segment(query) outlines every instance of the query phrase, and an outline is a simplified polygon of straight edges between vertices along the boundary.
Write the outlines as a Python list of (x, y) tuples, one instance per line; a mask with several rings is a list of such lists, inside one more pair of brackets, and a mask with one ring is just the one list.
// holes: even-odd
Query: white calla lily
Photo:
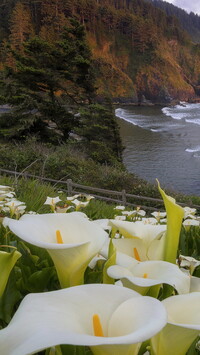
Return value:
[(133, 211), (136, 211), (137, 216), (142, 217), (144, 217), (146, 215), (146, 211), (140, 209), (140, 207), (137, 207), (136, 210)]
[(150, 224), (154, 225), (158, 224), (158, 220), (156, 218), (150, 217), (146, 218), (148, 217), (145, 217), (140, 220), (145, 224)]
[(114, 208), (114, 209), (119, 210), (123, 210), (121, 211), (125, 210), (125, 206), (123, 205), (119, 205)]
[(75, 194), (74, 196), (70, 196), (66, 198), (66, 201), (74, 201), (72, 200), (76, 199), (82, 195), (80, 194)]
[(17, 218), (20, 214), (23, 214), (26, 208), (26, 206), (24, 202), (19, 201), (15, 199), (13, 199), (5, 203), (5, 206), (9, 209), (10, 213), (11, 218), (12, 217), (16, 214)]
[(160, 355), (167, 355), (172, 354), (181, 355), (185, 355), (190, 346), (199, 334), (200, 332), (200, 314), (199, 310), (200, 300), (200, 292), (196, 292), (185, 295), (179, 295), (170, 297), (166, 299), (162, 302), (166, 309), (168, 314), (168, 323), (161, 332), (151, 339), (151, 343), (153, 354)]
[(97, 254), (90, 262), (88, 265), (90, 269), (94, 269), (96, 265), (99, 260), (106, 261), (106, 259), (102, 256), (99, 254)]
[(190, 279), (190, 293), (193, 292), (200, 292), (200, 279), (199, 277), (191, 276)]
[(5, 185), (0, 185), (0, 190), (3, 191), (8, 191), (12, 190), (12, 187)]
[(124, 221), (110, 220), (110, 225), (114, 228), (118, 230), (125, 238), (136, 238), (144, 240), (147, 245), (148, 245), (154, 240), (159, 238), (162, 233), (166, 231), (166, 226), (164, 225), (156, 225), (146, 224), (141, 221), (132, 222), (126, 221)]
[(13, 199), (15, 195), (15, 192), (8, 192), (1, 190), (0, 191), (0, 201), (4, 200), (7, 201), (10, 199)]
[(191, 214), (187, 214), (189, 215), (185, 218), (188, 219), (194, 219), (194, 220), (198, 219), (198, 216)]
[[(165, 326), (167, 318), (166, 310), (160, 301), (149, 297), (142, 297), (135, 292), (129, 289), (112, 285), (91, 284), (73, 287), (67, 289), (45, 293), (35, 294), (30, 294), (25, 297), (9, 325), (0, 331), (0, 341), (1, 355), (25, 355), (34, 353), (47, 348), (61, 344), (68, 344), (90, 346), (92, 351), (96, 355), (108, 355), (115, 354), (120, 355), (137, 354), (141, 343), (159, 332)], [(101, 326), (98, 328), (97, 320)]]
[(163, 224), (166, 224), (167, 222), (167, 218), (161, 218), (159, 222)]
[(189, 256), (179, 255), (178, 262), (178, 263), (180, 267), (189, 269), (191, 275), (192, 275), (196, 267), (198, 267), (200, 265), (200, 261), (194, 258)]
[(141, 221), (131, 222), (126, 221), (122, 221), (110, 220), (110, 224), (113, 228), (121, 233), (125, 237), (117, 240), (119, 241), (114, 240), (115, 247), (119, 251), (135, 258), (139, 261), (152, 260), (162, 260), (164, 251), (165, 237), (166, 225), (157, 225), (145, 224)]
[(120, 279), (124, 286), (131, 288), (142, 294), (146, 294), (150, 287), (156, 285), (167, 284), (173, 286), (180, 294), (184, 293), (188, 293), (190, 290), (190, 277), (181, 271), (178, 266), (167, 262), (161, 261), (146, 261), (132, 265), (127, 268), (120, 266), (114, 265), (108, 268), (107, 272), (110, 277), (116, 279)]
[(134, 239), (126, 238), (113, 239), (113, 243), (118, 251), (127, 255), (134, 258), (139, 261), (154, 260), (162, 260), (163, 254), (164, 241), (164, 237), (163, 237), (159, 240), (154, 240), (149, 244), (144, 242), (146, 241), (144, 240), (133, 238)]
[(194, 226), (200, 226), (200, 221), (195, 219), (185, 219), (183, 222), (183, 224), (187, 231), (187, 229), (190, 229), (187, 227)]
[(155, 211), (150, 214), (153, 215), (155, 218), (160, 220), (160, 218), (162, 218), (166, 217), (166, 212)]
[(114, 219), (116, 220), (125, 221), (126, 220), (126, 216), (122, 215), (123, 216), (119, 215), (117, 216), (115, 216)]
[(133, 216), (137, 213), (134, 209), (133, 211), (122, 211), (122, 215), (124, 215), (128, 217)]
[(47, 197), (46, 201), (43, 203), (47, 205), (53, 206), (57, 203), (61, 201), (61, 198), (60, 200), (59, 196), (55, 197)]
[(89, 201), (95, 198), (95, 197), (91, 195), (87, 195), (86, 193), (85, 197), (87, 201)]
[(115, 239), (113, 237), (113, 243), (116, 248), (117, 251), (125, 254), (139, 261), (142, 261), (147, 260), (147, 248), (145, 244), (142, 240), (138, 239), (123, 238)]
[(53, 213), (54, 211), (55, 213), (56, 205), (57, 203), (61, 201), (62, 200), (58, 197), (60, 196), (55, 196), (57, 197), (47, 197), (46, 202), (45, 200), (44, 205), (49, 205)]
[(84, 272), (87, 266), (92, 259), (99, 251), (102, 247), (107, 237), (107, 233), (102, 228), (86, 219), (82, 213), (73, 212), (68, 214), (58, 214), (24, 215), (18, 220), (4, 218), (4, 226), (8, 226), (12, 232), (25, 241), (29, 243), (45, 249), (47, 250), (54, 262), (62, 288), (83, 283)]
[(78, 209), (82, 207), (86, 207), (89, 203), (89, 200), (84, 202), (77, 199), (74, 199), (72, 202), (76, 207)]
[(95, 224), (96, 224), (96, 223), (100, 226), (105, 230), (110, 232), (111, 230), (111, 226), (109, 224), (109, 219), (99, 219), (91, 221)]
[(184, 213), (184, 219), (188, 217), (189, 216), (193, 216), (194, 218), (194, 214), (195, 215), (197, 210), (195, 208), (191, 208), (186, 206), (187, 207), (183, 207)]
[(73, 209), (73, 206), (64, 207), (56, 206), (55, 209), (55, 213), (65, 213), (69, 210)]
[[(125, 267), (129, 267), (137, 264), (138, 262), (136, 259), (126, 254), (119, 251), (117, 251), (116, 254), (116, 264)], [(102, 248), (99, 253), (101, 255), (106, 259), (108, 259), (109, 255), (109, 250), (110, 238), (108, 238), (105, 242)], [(116, 239), (112, 239), (113, 243), (115, 240)]]

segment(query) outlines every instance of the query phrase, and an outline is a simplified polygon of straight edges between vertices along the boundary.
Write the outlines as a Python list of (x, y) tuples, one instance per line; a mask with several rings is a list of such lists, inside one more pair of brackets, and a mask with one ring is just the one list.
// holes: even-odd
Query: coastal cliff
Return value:
[[(149, 12), (144, 16), (135, 16), (133, 11), (128, 17), (133, 17), (133, 29), (139, 21), (146, 22), (145, 37), (141, 25), (141, 30), (130, 36), (131, 28), (124, 33), (117, 28), (108, 31), (107, 25), (102, 23), (91, 31), (89, 25), (86, 26), (88, 42), (92, 51), (94, 60), (97, 79), (97, 92), (99, 96), (111, 96), (114, 102), (124, 103), (149, 104), (155, 103), (162, 104), (169, 104), (178, 101), (187, 101), (192, 102), (199, 101), (200, 89), (199, 91), (200, 77), (200, 45), (191, 41), (187, 33), (175, 26), (167, 34), (162, 30), (162, 21), (160, 25), (150, 21), (151, 15)], [(169, 21), (168, 17), (162, 14), (166, 21)], [(144, 7), (150, 5), (141, 3)], [(120, 8), (116, 11), (120, 13)], [(159, 13), (159, 9), (154, 10)]]
[(85, 27), (88, 43), (92, 53), (94, 70), (96, 79), (97, 98), (101, 101), (105, 96), (111, 98), (113, 102), (140, 104), (152, 103), (169, 104), (177, 100), (192, 101), (198, 101), (200, 93), (200, 44), (192, 42), (189, 34), (183, 29), (175, 16), (169, 16), (152, 4), (143, 0), (74, 0), (70, 1), (52, 0), (21, 2), (17, 0), (9, 0), (2, 5), (0, 32), (1, 47), (0, 68), (4, 68), (5, 63), (11, 63), (12, 59), (8, 51), (7, 42), (11, 44), (12, 48), (20, 49), (23, 43), (35, 35), (52, 43), (59, 40), (65, 26), (69, 24), (69, 18), (78, 19)]

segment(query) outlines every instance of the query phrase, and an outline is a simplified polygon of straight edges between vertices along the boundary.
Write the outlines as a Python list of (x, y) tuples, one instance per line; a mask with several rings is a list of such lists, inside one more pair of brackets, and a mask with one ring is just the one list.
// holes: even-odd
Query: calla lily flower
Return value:
[(166, 217), (166, 212), (155, 211), (150, 214), (153, 215), (156, 219), (160, 220), (160, 218), (162, 218)]
[(123, 216), (119, 215), (114, 217), (115, 220), (126, 221), (126, 216), (122, 215)]
[(89, 201), (92, 199), (94, 199), (94, 196), (93, 196), (86, 194), (76, 194), (73, 196), (68, 197), (67, 196), (66, 201), (71, 201), (75, 200), (80, 197), (80, 198), (84, 198), (84, 200)]
[(122, 211), (122, 215), (127, 216), (127, 217), (134, 216), (136, 213), (136, 211)]
[(114, 209), (119, 210), (123, 210), (121, 211), (125, 210), (125, 206), (123, 205), (119, 205), (114, 208)]
[(135, 258), (139, 261), (152, 260), (158, 260), (163, 259), (164, 247), (164, 233), (166, 230), (166, 225), (157, 225), (145, 224), (141, 221), (132, 222), (124, 221), (110, 220), (110, 225), (113, 227), (115, 231), (117, 230), (125, 237), (117, 240), (114, 239), (114, 244), (118, 251), (119, 251)]
[(190, 279), (190, 293), (193, 292), (200, 292), (200, 279), (199, 277), (191, 276)]
[[(127, 267), (133, 266), (137, 264), (138, 262), (136, 259), (124, 253), (117, 251), (116, 254), (116, 264), (122, 266), (126, 268)], [(110, 239), (107, 239), (99, 253), (101, 255), (106, 259), (110, 258), (109, 257), (109, 249)], [(112, 239), (113, 243), (115, 240), (116, 239)]]
[(96, 224), (96, 223), (105, 230), (109, 231), (110, 233), (111, 229), (111, 226), (109, 224), (109, 219), (95, 219), (97, 220), (93, 220), (92, 223)]
[(178, 266), (167, 262), (161, 261), (146, 261), (132, 265), (127, 268), (121, 266), (115, 265), (109, 267), (107, 271), (108, 275), (112, 278), (116, 279), (120, 279), (125, 287), (128, 287), (142, 294), (146, 294), (151, 286), (166, 284), (173, 286), (180, 294), (184, 293), (188, 293), (190, 290), (190, 277), (181, 271)]
[(61, 285), (61, 287), (67, 287), (82, 284), (85, 270), (91, 260), (99, 251), (102, 247), (107, 237), (107, 233), (103, 229), (86, 219), (82, 213), (73, 212), (68, 214), (58, 214), (24, 215), (18, 220), (4, 218), (4, 226), (8, 226), (12, 232), (25, 241), (29, 243), (45, 249), (47, 250), (54, 262)]
[(195, 292), (200, 292), (200, 277), (192, 276), (192, 274), (190, 270), (183, 268), (180, 269), (187, 275), (190, 276), (190, 291), (189, 291), (190, 293)]
[(184, 216), (184, 211), (182, 207), (176, 204), (175, 199), (165, 194), (165, 193), (161, 188), (159, 182), (158, 183), (158, 188), (163, 199), (165, 206), (165, 207), (167, 214), (167, 229), (165, 241), (164, 254), (164, 260), (175, 264), (176, 262), (177, 253), (179, 241), (180, 233), (182, 225), (182, 221)]
[(70, 201), (76, 206), (76, 210), (78, 210), (82, 207), (86, 207), (89, 203), (91, 201), (86, 201), (84, 202), (77, 199), (72, 200), (74, 201)]
[(55, 213), (66, 213), (67, 211), (72, 209), (74, 207), (72, 206), (64, 207), (56, 206), (55, 209)]
[(157, 240), (153, 240), (150, 244), (146, 243), (145, 244), (145, 240), (138, 239), (134, 238), (135, 239), (125, 238), (119, 238), (117, 239), (113, 238), (113, 243), (115, 246), (118, 252), (120, 252), (132, 257), (138, 261), (155, 260), (162, 260), (163, 256), (164, 238), (163, 236), (162, 238)]
[(166, 299), (162, 302), (166, 309), (168, 314), (168, 323), (164, 329), (161, 332), (151, 339), (151, 343), (153, 354), (160, 355), (167, 355), (172, 354), (181, 355), (185, 355), (187, 351), (200, 332), (200, 314), (199, 310), (200, 300), (200, 292), (196, 292), (185, 295), (179, 295), (170, 297)]
[(106, 261), (106, 259), (102, 256), (99, 254), (97, 254), (90, 262), (88, 265), (88, 266), (90, 269), (94, 269), (98, 261), (101, 260)]
[(3, 191), (8, 191), (12, 190), (12, 187), (5, 185), (0, 185), (0, 190)]
[(55, 212), (56, 204), (62, 200), (59, 198), (59, 196), (55, 197), (51, 198), (53, 197), (47, 197), (46, 202), (45, 200), (44, 205), (50, 205), (52, 212)]
[(86, 195), (88, 194), (84, 195), (87, 201), (91, 201), (89, 200), (94, 199), (94, 196), (90, 195)]
[(16, 195), (14, 191), (13, 191), (6, 193), (6, 195), (5, 200), (8, 201), (11, 199), (13, 199), (15, 195)]
[(164, 232), (166, 230), (166, 226), (164, 225), (156, 225), (146, 224), (141, 221), (132, 222), (126, 221), (124, 221), (110, 220), (110, 224), (114, 229), (119, 230), (120, 233), (126, 238), (136, 238), (140, 239), (145, 240), (145, 243), (150, 244), (152, 240), (157, 239), (160, 234)]
[(200, 226), (200, 221), (196, 219), (185, 219), (183, 222), (183, 224), (187, 231), (189, 229), (190, 227), (191, 226)]
[(187, 207), (183, 207), (184, 213), (184, 219), (188, 217), (189, 216), (190, 217), (194, 217), (194, 216), (196, 213), (196, 209), (195, 208), (191, 208), (186, 206)]
[(115, 354), (120, 355), (137, 354), (141, 343), (150, 338), (157, 333), (165, 326), (167, 318), (166, 310), (160, 301), (149, 297), (142, 297), (132, 290), (114, 285), (92, 284), (73, 287), (66, 289), (45, 293), (27, 295), (21, 303), (19, 308), (8, 326), (0, 331), (0, 343), (1, 355), (24, 355), (31, 354), (56, 345), (63, 344), (67, 344), (89, 346), (95, 355), (108, 355)]
[(142, 210), (138, 207), (136, 210), (136, 214), (139, 216), (144, 217), (146, 215), (146, 211)]
[(4, 200), (5, 199), (11, 197), (12, 199), (15, 194), (12, 190), (11, 192), (12, 188), (8, 186), (0, 185), (0, 201)]
[(145, 224), (150, 224), (154, 225), (158, 224), (158, 220), (156, 218), (152, 217), (146, 218), (148, 217), (143, 217), (141, 221)]
[(167, 223), (167, 218), (161, 218), (159, 222), (165, 224)]
[(17, 217), (17, 218), (22, 214), (25, 212), (26, 206), (24, 202), (16, 200), (17, 199), (14, 199), (10, 200), (11, 201), (5, 203), (5, 205), (8, 209), (9, 212), (10, 210), (10, 215), (12, 218), (15, 214)]
[(21, 257), (21, 253), (20, 253), (16, 250), (14, 250), (14, 251), (10, 253), (2, 251), (0, 251), (0, 271), (1, 269), (0, 276), (0, 297), (2, 296), (6, 286), (10, 273), (18, 259)]
[(60, 200), (59, 196), (55, 197), (51, 198), (53, 197), (47, 197), (46, 201), (43, 203), (45, 204), (53, 206), (57, 203), (61, 201), (61, 198)]
[(15, 194), (15, 192), (9, 192), (2, 190), (0, 190), (0, 201), (4, 201), (2, 200), (8, 201), (9, 199), (13, 199)]
[(67, 201), (74, 201), (72, 200), (76, 199), (82, 195), (78, 194), (75, 194), (77, 195), (67, 197), (66, 200)]
[(200, 261), (194, 258), (189, 256), (179, 255), (178, 262), (179, 266), (183, 268), (186, 267), (188, 269), (189, 269), (191, 275), (192, 275), (196, 267), (198, 267), (200, 265)]

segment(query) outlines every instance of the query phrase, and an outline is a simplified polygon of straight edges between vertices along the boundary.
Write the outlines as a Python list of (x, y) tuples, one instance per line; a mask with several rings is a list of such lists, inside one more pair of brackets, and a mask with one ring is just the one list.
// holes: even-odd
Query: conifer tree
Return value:
[(17, 3), (14, 8), (11, 16), (10, 25), (10, 38), (11, 46), (16, 49), (21, 50), (23, 49), (23, 43), (32, 36), (34, 32), (32, 23), (31, 19), (31, 15), (29, 9), (24, 5), (20, 2), (17, 2)]
[(42, 5), (41, 3), (42, 25), (40, 31), (40, 37), (45, 40), (53, 42), (54, 41), (59, 40), (64, 28), (68, 23), (69, 22), (65, 16), (64, 11), (64, 1), (62, 0), (43, 0)]
[(85, 138), (85, 148), (87, 153), (91, 158), (100, 163), (113, 164), (117, 162), (121, 161), (122, 149), (122, 145), (118, 126), (113, 112), (111, 103), (108, 100), (107, 103), (103, 105), (96, 104), (92, 104), (80, 110), (81, 116), (81, 126), (77, 129), (78, 133), (80, 132), (81, 136)]
[(37, 37), (33, 38), (24, 43), (23, 48), (23, 54), (19, 51), (13, 51), (16, 63), (16, 71), (11, 68), (7, 68), (7, 77), (3, 79), (5, 96), (4, 102), (12, 104), (14, 108), (11, 113), (7, 114), (1, 116), (1, 128), (0, 133), (4, 136), (23, 138), (25, 133), (38, 132), (43, 138), (47, 137), (47, 133), (53, 132), (47, 129), (50, 120), (56, 126), (56, 130), (59, 134), (59, 139), (66, 140), (73, 127), (78, 124), (78, 120), (66, 106), (72, 104), (77, 106), (84, 102), (89, 102), (94, 93), (93, 76), (91, 68), (91, 63), (90, 52), (86, 44), (84, 29), (77, 21), (72, 20), (70, 27), (66, 28), (61, 40), (52, 44)]

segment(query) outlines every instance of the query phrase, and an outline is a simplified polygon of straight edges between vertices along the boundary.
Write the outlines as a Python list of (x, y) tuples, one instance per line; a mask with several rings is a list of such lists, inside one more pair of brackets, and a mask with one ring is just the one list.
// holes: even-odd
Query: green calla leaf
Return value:
[(30, 276), (28, 280), (29, 284), (29, 288), (30, 292), (41, 292), (47, 289), (48, 284), (52, 278), (53, 278), (56, 276), (56, 272), (54, 267), (48, 267), (50, 268), (45, 268), (40, 271), (38, 271), (34, 273)]
[(10, 253), (2, 251), (0, 251), (0, 271), (1, 269), (0, 276), (0, 297), (3, 295), (10, 273), (14, 266), (17, 260), (21, 257), (21, 253), (20, 253), (16, 250), (15, 250)]
[(6, 322), (7, 325), (10, 321), (16, 308), (16, 306), (20, 300), (21, 300), (22, 296), (17, 287), (16, 280), (16, 276), (14, 270), (13, 270), (10, 275), (6, 288), (3, 295), (0, 299), (0, 320), (4, 323), (0, 322), (0, 324), (2, 323), (4, 327)]
[(109, 277), (107, 273), (107, 269), (111, 266), (116, 264), (116, 249), (114, 245), (113, 246), (112, 237), (110, 240), (109, 246), (108, 259), (104, 265), (103, 272), (103, 283), (108, 284), (114, 284), (115, 282), (115, 280), (113, 278)]
[(178, 248), (181, 229), (182, 225), (182, 221), (184, 216), (184, 211), (182, 207), (176, 204), (176, 203), (175, 199), (165, 194), (165, 193), (161, 188), (159, 183), (158, 181), (158, 186), (159, 192), (160, 192), (163, 199), (167, 215), (167, 227), (165, 243), (164, 252), (164, 260), (172, 263), (176, 263), (177, 252)]

